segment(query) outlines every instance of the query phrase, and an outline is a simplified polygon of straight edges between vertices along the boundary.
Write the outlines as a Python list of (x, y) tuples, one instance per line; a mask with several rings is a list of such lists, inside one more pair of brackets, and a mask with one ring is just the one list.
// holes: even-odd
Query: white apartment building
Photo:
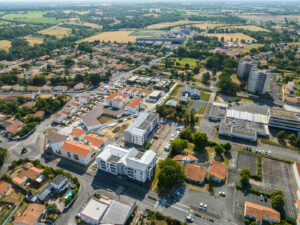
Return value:
[(153, 179), (156, 162), (156, 153), (151, 150), (145, 152), (141, 152), (133, 148), (128, 150), (117, 146), (111, 145), (106, 145), (103, 151), (98, 155), (96, 160), (97, 168), (103, 171), (116, 175), (121, 175), (126, 176), (129, 178), (143, 183)]
[(271, 74), (267, 71), (263, 70), (251, 69), (250, 72), (248, 79), (248, 86), (247, 90), (251, 93), (260, 95), (266, 93), (270, 82), (270, 78)]
[(159, 115), (156, 113), (152, 113), (140, 112), (138, 118), (134, 121), (136, 122), (132, 123), (124, 133), (125, 142), (135, 145), (139, 146), (143, 146), (146, 142), (148, 137), (155, 127), (158, 125), (159, 121)]
[(250, 70), (252, 66), (253, 65), (249, 62), (243, 61), (239, 61), (238, 67), (237, 70), (237, 76), (241, 79), (246, 79), (248, 77)]

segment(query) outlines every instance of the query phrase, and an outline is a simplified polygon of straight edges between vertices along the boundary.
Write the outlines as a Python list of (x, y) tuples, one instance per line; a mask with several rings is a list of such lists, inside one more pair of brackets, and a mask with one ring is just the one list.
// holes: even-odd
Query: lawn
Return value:
[(205, 101), (209, 101), (210, 97), (211, 94), (203, 91), (202, 89), (200, 92), (200, 100)]
[(52, 24), (56, 24), (64, 20), (65, 19), (57, 19), (53, 17), (45, 17), (43, 16), (47, 13), (45, 12), (36, 11), (32, 11), (30, 12), (19, 13), (13, 14), (15, 13), (9, 14), (7, 14), (2, 17), (4, 19), (14, 21), (21, 21), (31, 23), (43, 23)]
[(11, 46), (11, 42), (7, 40), (0, 40), (0, 50), (8, 51)]
[(130, 42), (134, 42), (137, 40), (135, 39), (141, 36), (131, 36), (129, 35), (133, 32), (131, 31), (113, 31), (111, 32), (106, 32), (100, 33), (84, 39), (79, 42), (85, 41), (92, 42), (96, 40), (108, 42), (109, 41), (114, 42), (125, 43)]
[(184, 68), (185, 66), (185, 64), (189, 64), (190, 68), (192, 69), (197, 65), (197, 61), (200, 61), (195, 59), (189, 58), (182, 58), (181, 60), (178, 58), (171, 58), (169, 59), (175, 60), (174, 65), (175, 67), (177, 62), (178, 63), (180, 64), (179, 68), (180, 67)]
[(155, 37), (160, 37), (162, 35), (166, 34), (166, 31), (156, 30), (142, 30), (140, 31), (136, 31), (131, 33), (129, 36), (142, 36), (146, 37), (144, 36)]
[[(71, 24), (75, 25), (86, 26), (90, 27), (94, 29), (102, 29), (102, 25), (94, 24), (96, 23), (91, 23), (80, 21), (79, 18), (73, 18), (72, 22), (71, 20), (71, 22), (64, 23), (67, 24)], [(79, 20), (75, 20), (74, 20), (75, 19), (77, 19)]]
[(181, 20), (182, 21), (170, 22), (166, 22), (162, 23), (154, 24), (151, 25), (146, 27), (148, 29), (160, 29), (170, 27), (181, 25), (188, 24), (199, 23), (199, 21), (195, 21)]
[(239, 40), (239, 41), (243, 39), (243, 40), (252, 42), (253, 40), (256, 41), (255, 39), (247, 35), (240, 33), (217, 33), (213, 34), (209, 33), (204, 35), (209, 36), (219, 37), (217, 38), (221, 39), (221, 37), (224, 37), (224, 40), (227, 41), (234, 41)]
[(46, 35), (50, 35), (55, 36), (60, 39), (64, 37), (64, 36), (68, 36), (72, 33), (72, 29), (58, 26), (53, 26), (51, 27), (46, 29), (38, 32), (39, 34)]
[(29, 43), (32, 47), (34, 44), (42, 44), (43, 42), (43, 37), (33, 36), (26, 36), (25, 38)]
[(154, 178), (151, 184), (151, 190), (153, 191), (157, 191), (158, 180), (158, 176), (160, 171), (159, 164), (160, 166), (160, 161), (158, 161), (156, 165), (156, 168)]

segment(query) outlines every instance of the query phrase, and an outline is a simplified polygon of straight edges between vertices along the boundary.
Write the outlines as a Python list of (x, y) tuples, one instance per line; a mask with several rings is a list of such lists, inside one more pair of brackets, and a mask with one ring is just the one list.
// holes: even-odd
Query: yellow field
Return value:
[(33, 46), (35, 44), (41, 44), (43, 43), (43, 39), (42, 37), (30, 36), (25, 36), (24, 38), (28, 41), (31, 46)]
[(205, 29), (206, 30), (207, 28), (210, 29), (212, 28), (225, 26), (225, 24), (221, 24), (207, 23), (202, 23), (200, 24), (201, 23), (192, 25), (193, 26), (201, 29)]
[(215, 34), (204, 34), (207, 36), (211, 36), (218, 37), (220, 40), (222, 36), (223, 38), (224, 36), (224, 40), (227, 41), (237, 41), (235, 40), (241, 41), (243, 38), (245, 41), (249, 41), (252, 42), (252, 40), (256, 41), (256, 40), (249, 36), (241, 33), (217, 33)]
[(230, 26), (220, 27), (226, 29), (226, 28), (231, 29), (229, 28), (236, 29), (242, 29), (252, 31), (262, 31), (269, 32), (269, 30), (256, 26), (252, 25), (248, 25), (250, 26)]
[(148, 29), (159, 29), (168, 27), (173, 26), (183, 25), (184, 24), (199, 23), (199, 21), (193, 21), (181, 20), (183, 21), (170, 22), (160, 23), (151, 25), (146, 27)]
[(115, 42), (115, 41), (121, 43), (134, 42), (137, 40), (135, 39), (142, 36), (128, 36), (133, 32), (131, 31), (115, 31), (113, 32), (104, 32), (84, 39), (79, 42), (85, 41), (92, 42), (96, 40), (108, 42), (108, 41)]
[(7, 40), (0, 40), (0, 50), (8, 51), (11, 46), (11, 42)]
[(61, 27), (57, 26), (53, 26), (49, 28), (38, 32), (43, 35), (52, 35), (57, 37), (58, 38), (64, 38), (62, 37), (67, 36), (71, 34), (72, 30), (69, 28)]

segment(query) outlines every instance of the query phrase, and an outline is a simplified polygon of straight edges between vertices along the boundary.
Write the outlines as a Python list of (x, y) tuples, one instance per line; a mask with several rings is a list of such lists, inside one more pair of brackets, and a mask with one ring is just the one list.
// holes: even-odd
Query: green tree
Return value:
[(227, 101), (229, 104), (232, 103), (232, 99), (230, 97)]
[(46, 208), (46, 213), (49, 214), (58, 214), (59, 212), (58, 208), (57, 208), (56, 204), (48, 204)]
[(249, 185), (249, 176), (247, 176), (246, 174), (240, 177), (240, 181), (241, 185), (245, 187)]
[(186, 147), (187, 149), (188, 143), (188, 142), (189, 141), (185, 140), (179, 138), (176, 138), (175, 140), (171, 142), (172, 153), (174, 154), (174, 155), (179, 153), (183, 151)]
[(208, 140), (206, 133), (197, 132), (196, 134), (195, 132), (194, 139), (194, 150), (198, 152), (204, 151), (205, 147), (207, 146)]
[(295, 143), (298, 148), (300, 148), (300, 136), (298, 137), (297, 138)]
[(218, 144), (218, 146), (217, 144), (214, 148), (216, 154), (220, 156), (220, 154), (221, 156), (224, 150), (222, 146)]
[(225, 143), (223, 146), (224, 150), (227, 152), (229, 152), (231, 149), (231, 144), (229, 143)]
[(240, 171), (240, 176), (246, 175), (250, 177), (251, 175), (250, 170), (247, 168), (245, 168)]
[(93, 86), (96, 86), (100, 83), (101, 79), (99, 74), (91, 74), (90, 77), (90, 81)]
[(211, 73), (207, 72), (203, 74), (202, 77), (202, 82), (205, 84), (207, 84), (211, 78), (210, 74)]
[(75, 62), (71, 56), (67, 56), (69, 57), (66, 57), (64, 61), (64, 65), (68, 68), (72, 67), (75, 63)]
[(273, 208), (277, 210), (279, 210), (283, 209), (285, 203), (284, 199), (283, 192), (279, 190), (274, 190), (271, 194), (271, 203)]
[(287, 139), (288, 137), (288, 139), (291, 143), (295, 143), (297, 138), (295, 134), (293, 133), (289, 135), (288, 135)]
[(166, 159), (159, 164), (159, 168), (158, 183), (158, 191), (161, 193), (165, 193), (172, 189), (183, 182), (185, 178), (185, 174), (183, 166), (175, 161), (171, 159)]
[(278, 141), (284, 141), (286, 134), (284, 130), (281, 130), (283, 131), (279, 131), (276, 135), (277, 140), (278, 138)]
[(191, 128), (188, 128), (184, 129), (184, 130), (180, 132), (179, 137), (182, 139), (189, 140), (191, 143), (192, 139), (192, 136), (193, 132)]
[(4, 148), (1, 148), (0, 146), (0, 166), (3, 164), (6, 157), (8, 153), (8, 150)]

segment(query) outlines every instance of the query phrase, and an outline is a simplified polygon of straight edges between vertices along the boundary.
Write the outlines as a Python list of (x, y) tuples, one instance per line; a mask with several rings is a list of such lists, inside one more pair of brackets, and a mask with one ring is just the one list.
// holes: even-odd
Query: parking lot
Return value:
[(257, 173), (257, 156), (258, 155), (245, 152), (239, 152), (238, 163), (238, 169), (248, 168), (249, 169), (251, 174), (254, 175)]
[(271, 192), (276, 189), (283, 191), (285, 198), (285, 210), (288, 216), (295, 217), (296, 213), (294, 197), (295, 191), (296, 183), (292, 169), (292, 165), (287, 163), (263, 157), (262, 158), (262, 178), (263, 186), (266, 191)]

